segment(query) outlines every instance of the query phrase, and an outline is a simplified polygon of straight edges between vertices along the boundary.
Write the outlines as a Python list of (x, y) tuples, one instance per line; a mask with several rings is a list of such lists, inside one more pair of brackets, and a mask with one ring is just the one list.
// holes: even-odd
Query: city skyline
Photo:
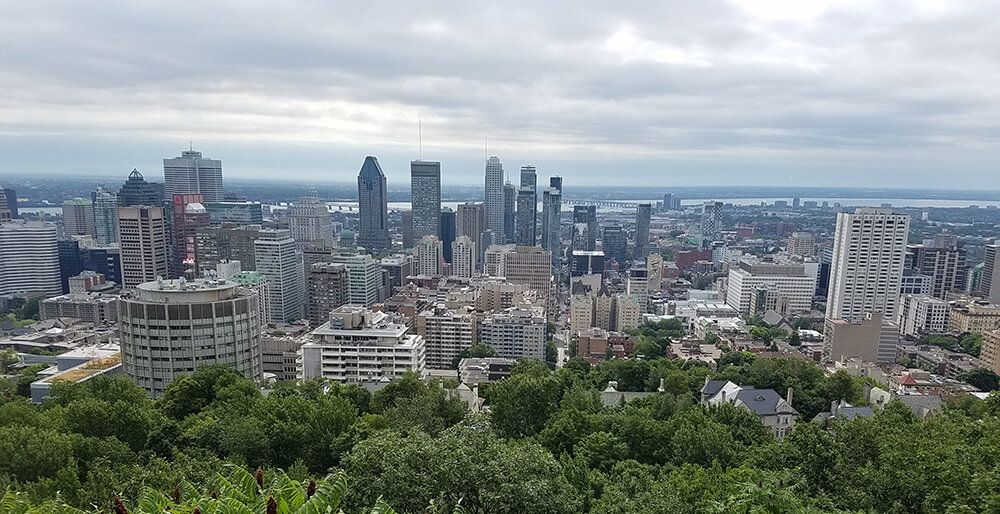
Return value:
[[(474, 184), (486, 152), (500, 156), (511, 170), (527, 162), (562, 175), (568, 183), (599, 185), (612, 175), (623, 185), (653, 182), (680, 185), (746, 184), (833, 185), (847, 181), (871, 188), (907, 181), (937, 188), (964, 187), (949, 177), (957, 173), (988, 190), (1000, 189), (992, 164), (1000, 155), (994, 124), (1000, 105), (990, 85), (1000, 73), (993, 41), (1000, 7), (990, 4), (775, 2), (717, 2), (624, 9), (596, 4), (580, 6), (571, 18), (545, 6), (399, 6), (364, 6), (332, 14), (326, 6), (294, 3), (279, 13), (253, 5), (236, 14), (221, 6), (199, 7), (197, 20), (183, 6), (87, 6), (54, 11), (30, 3), (13, 6), (0, 23), (11, 40), (0, 61), (7, 72), (0, 82), (8, 100), (0, 109), (0, 150), (5, 156), (0, 173), (112, 173), (135, 167), (150, 175), (162, 158), (194, 145), (226, 163), (227, 177), (262, 178), (279, 174), (350, 181), (359, 156), (376, 153), (390, 178), (419, 156), (444, 162), (443, 183)], [(88, 37), (109, 22), (119, 28), (105, 40)], [(43, 42), (30, 35), (41, 24), (51, 28)], [(511, 42), (512, 27), (532, 36)], [(265, 18), (268, 39), (258, 38)], [(487, 27), (469, 20), (492, 19)], [(387, 38), (384, 27), (398, 27)]]

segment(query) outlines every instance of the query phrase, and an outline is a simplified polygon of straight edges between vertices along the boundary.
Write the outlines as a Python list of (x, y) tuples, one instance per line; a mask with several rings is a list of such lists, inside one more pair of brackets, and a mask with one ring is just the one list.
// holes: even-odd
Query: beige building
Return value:
[(481, 283), (479, 287), (479, 294), (476, 306), (479, 310), (488, 312), (501, 310), (525, 304), (538, 304), (536, 293), (526, 284), (513, 284), (501, 279), (495, 279), (491, 278)]
[(816, 245), (814, 235), (809, 232), (795, 232), (787, 239), (786, 248), (787, 253), (804, 257), (814, 257)]
[(456, 309), (449, 309), (440, 304), (422, 312), (416, 316), (416, 323), (417, 333), (423, 338), (426, 351), (426, 366), (431, 369), (453, 369), (453, 361), (463, 351), (475, 344), (477, 337), (477, 319), (470, 309), (466, 308)]
[(119, 237), (122, 284), (123, 288), (133, 288), (143, 283), (155, 281), (159, 277), (168, 279), (169, 259), (169, 245), (166, 215), (162, 207), (133, 206), (118, 208), (118, 233)]
[(79, 293), (72, 293), (42, 300), (39, 305), (41, 320), (65, 317), (76, 318), (95, 325), (112, 324), (117, 321), (117, 295), (107, 295), (96, 293), (83, 292)]
[(536, 246), (518, 246), (515, 251), (504, 254), (503, 275), (509, 283), (529, 285), (541, 298), (550, 299), (553, 284), (551, 252), (546, 251)]
[(439, 238), (435, 236), (423, 236), (414, 248), (415, 271), (418, 275), (433, 276), (440, 275), (442, 270), (443, 258), (443, 244)]
[(646, 256), (646, 268), (648, 272), (648, 292), (655, 292), (660, 291), (662, 284), (663, 267), (664, 265), (662, 256), (658, 253), (651, 253)]
[(847, 319), (843, 318), (833, 319), (827, 318), (825, 323), (823, 356), (825, 361), (841, 360), (845, 358), (858, 357), (867, 362), (894, 362), (896, 357), (896, 346), (899, 341), (898, 326), (883, 319), (880, 313), (871, 313), (863, 318), (857, 319)]
[(980, 358), (989, 368), (995, 372), (1000, 373), (1000, 330), (994, 330), (983, 333), (982, 344)]
[(570, 325), (573, 331), (581, 331), (592, 327), (602, 329), (606, 331), (624, 331), (637, 328), (641, 317), (641, 313), (638, 302), (632, 297), (624, 295), (612, 295), (603, 287), (597, 294), (591, 293), (573, 295), (571, 299), (570, 312)]
[(977, 334), (984, 334), (990, 331), (1000, 329), (1000, 305), (965, 302), (953, 302), (949, 315), (949, 328), (951, 333), (956, 334), (970, 333)]

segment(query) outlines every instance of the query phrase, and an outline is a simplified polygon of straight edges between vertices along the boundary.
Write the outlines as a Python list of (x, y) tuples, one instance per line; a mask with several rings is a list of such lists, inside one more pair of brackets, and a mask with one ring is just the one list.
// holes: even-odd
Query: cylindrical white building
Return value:
[(262, 377), (261, 344), (263, 316), (257, 295), (233, 282), (225, 280), (200, 280), (186, 281), (180, 279), (144, 283), (122, 295), (118, 305), (119, 336), (125, 373), (146, 390), (149, 397), (159, 398), (172, 380), (182, 375), (190, 375), (198, 368), (219, 364), (235, 369), (248, 379), (259, 381)]

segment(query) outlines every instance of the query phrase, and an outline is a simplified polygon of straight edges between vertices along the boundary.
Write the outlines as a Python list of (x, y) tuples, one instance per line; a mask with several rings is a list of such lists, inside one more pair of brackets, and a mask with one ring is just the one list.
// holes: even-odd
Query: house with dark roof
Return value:
[(776, 439), (780, 440), (793, 429), (798, 412), (791, 406), (792, 396), (792, 391), (790, 387), (786, 398), (782, 398), (778, 393), (771, 389), (758, 389), (751, 386), (740, 386), (730, 381), (711, 381), (707, 379), (701, 391), (702, 403), (710, 406), (726, 403), (749, 410), (759, 417), (766, 428), (770, 430)]
[(870, 406), (853, 406), (842, 399), (840, 402), (835, 401), (831, 402), (831, 407), (830, 411), (817, 414), (812, 421), (823, 425), (828, 428), (838, 421), (847, 421), (855, 419), (859, 417), (872, 418), (875, 414)]

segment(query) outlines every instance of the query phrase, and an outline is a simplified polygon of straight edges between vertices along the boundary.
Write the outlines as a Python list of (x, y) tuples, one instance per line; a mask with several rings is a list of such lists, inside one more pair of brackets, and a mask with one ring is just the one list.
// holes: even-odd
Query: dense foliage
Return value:
[[(51, 398), (39, 407), (12, 393), (0, 398), (0, 488), (7, 490), (0, 512), (27, 512), (30, 504), (41, 512), (114, 511), (117, 497), (130, 512), (151, 512), (142, 507), (171, 505), (171, 512), (227, 512), (214, 505), (231, 496), (246, 505), (228, 512), (264, 512), (268, 497), (288, 504), (287, 513), (300, 509), (310, 476), (338, 492), (331, 511), (366, 512), (391, 506), (400, 512), (541, 513), (572, 512), (814, 512), (826, 511), (923, 512), (975, 512), (1000, 510), (1000, 399), (961, 399), (930, 420), (921, 422), (904, 406), (894, 401), (872, 419), (859, 419), (826, 428), (807, 421), (839, 399), (862, 403), (861, 382), (841, 372), (828, 378), (810, 362), (764, 358), (729, 352), (715, 372), (702, 365), (662, 359), (606, 361), (594, 366), (576, 357), (554, 372), (543, 362), (519, 362), (510, 378), (481, 390), (493, 412), (469, 415), (449, 383), (421, 381), (410, 375), (373, 394), (359, 387), (313, 382), (281, 387), (264, 394), (232, 371), (214, 366), (173, 382), (164, 398), (151, 402), (128, 379), (99, 377), (79, 384), (54, 384)], [(750, 412), (727, 405), (707, 408), (696, 400), (707, 376), (784, 392), (794, 389), (794, 405), (802, 415), (794, 432), (779, 443)], [(663, 391), (620, 405), (605, 406), (599, 393), (613, 380), (622, 391), (656, 391), (662, 381)], [(248, 487), (246, 479), (262, 467), (265, 484)], [(658, 346), (659, 332), (673, 329), (654, 326), (646, 338)]]

